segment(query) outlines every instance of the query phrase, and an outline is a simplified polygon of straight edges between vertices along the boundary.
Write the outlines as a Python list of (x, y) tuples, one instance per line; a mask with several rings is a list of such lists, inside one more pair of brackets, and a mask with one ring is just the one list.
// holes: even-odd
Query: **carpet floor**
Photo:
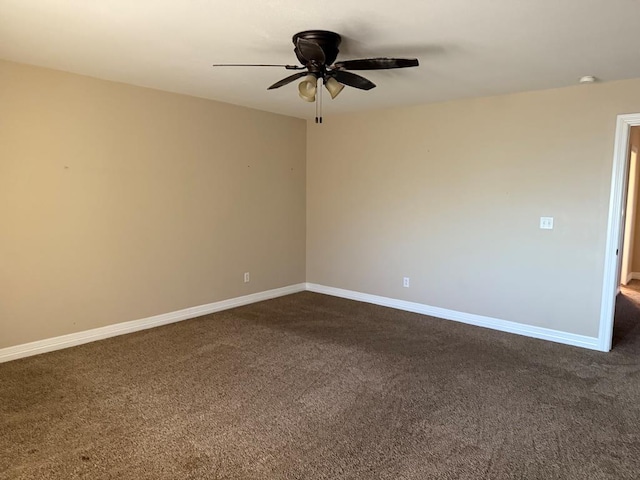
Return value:
[(304, 292), (203, 317), (0, 365), (0, 479), (581, 479), (640, 479), (640, 298), (619, 297), (614, 351), (605, 354), (322, 295)]

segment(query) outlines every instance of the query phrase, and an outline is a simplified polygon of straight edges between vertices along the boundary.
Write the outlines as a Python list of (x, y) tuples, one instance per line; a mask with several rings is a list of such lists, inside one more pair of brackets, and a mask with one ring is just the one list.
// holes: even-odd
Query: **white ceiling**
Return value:
[(401, 70), (360, 72), (379, 86), (368, 93), (347, 87), (334, 101), (324, 95), (324, 116), (338, 113), (573, 85), (584, 75), (593, 75), (603, 81), (640, 77), (640, 49), (637, 41), (640, 22), (640, 0), (192, 0), (0, 0), (0, 58), (180, 93), (183, 93), (304, 118), (314, 117), (314, 106), (299, 99), (295, 82), (277, 90), (267, 91), (268, 86), (293, 72), (277, 68), (210, 67), (214, 63), (296, 63), (291, 36), (305, 29), (328, 29), (343, 35), (340, 59), (382, 56), (418, 57), (422, 66)]

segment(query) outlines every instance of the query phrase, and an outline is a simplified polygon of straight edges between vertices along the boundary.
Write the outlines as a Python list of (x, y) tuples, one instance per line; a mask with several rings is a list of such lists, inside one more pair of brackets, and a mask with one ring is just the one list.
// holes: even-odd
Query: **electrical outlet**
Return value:
[(408, 277), (404, 277), (403, 280), (403, 287), (408, 288), (410, 287), (410, 278)]
[(250, 281), (250, 272), (245, 272), (244, 275), (244, 283), (249, 283)]
[(540, 229), (553, 229), (553, 224), (554, 218), (552, 217), (540, 217)]

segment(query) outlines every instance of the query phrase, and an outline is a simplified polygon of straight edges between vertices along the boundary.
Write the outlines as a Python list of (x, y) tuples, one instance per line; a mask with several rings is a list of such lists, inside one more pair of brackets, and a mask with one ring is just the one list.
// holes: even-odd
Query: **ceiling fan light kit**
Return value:
[(326, 89), (328, 90), (332, 99), (336, 99), (334, 98), (344, 89), (344, 85), (340, 83), (332, 77), (331, 77), (326, 80), (324, 84)]
[(321, 97), (318, 93), (317, 82), (321, 81), (333, 100), (347, 86), (363, 90), (370, 90), (376, 86), (373, 82), (348, 70), (377, 70), (415, 67), (419, 65), (418, 59), (412, 58), (408, 59), (398, 58), (373, 58), (350, 60), (336, 62), (341, 41), (340, 35), (334, 32), (322, 30), (308, 30), (294, 34), (292, 39), (294, 46), (294, 52), (301, 66), (291, 65), (259, 64), (217, 64), (213, 66), (258, 66), (283, 67), (288, 70), (305, 70), (291, 75), (271, 85), (268, 90), (276, 89), (302, 78), (298, 86), (298, 91), (301, 98), (308, 102), (316, 102), (316, 123), (322, 123), (321, 106)]
[(317, 77), (311, 74), (309, 74), (300, 82), (298, 88), (299, 92), (299, 96), (304, 100), (308, 102), (313, 102), (316, 100), (317, 82)]

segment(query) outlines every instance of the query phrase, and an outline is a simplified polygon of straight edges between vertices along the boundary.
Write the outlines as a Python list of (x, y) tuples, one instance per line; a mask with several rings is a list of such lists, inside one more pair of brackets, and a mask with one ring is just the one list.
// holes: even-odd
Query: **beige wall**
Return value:
[[(332, 116), (320, 128), (310, 124), (307, 130), (307, 281), (316, 283), (595, 337), (598, 332), (616, 114), (640, 112), (640, 80), (632, 80), (339, 116)], [(539, 230), (539, 216), (555, 216), (555, 230)], [(402, 276), (411, 277), (411, 288), (402, 288)]]
[[(0, 348), (149, 316), (305, 281), (305, 219), (306, 223), (306, 281), (591, 336), (597, 335), (616, 114), (640, 112), (640, 79), (333, 117), (320, 127), (295, 119), (205, 100), (0, 61)], [(538, 229), (539, 216), (555, 216), (554, 231)], [(252, 283), (242, 283), (242, 272), (251, 271)], [(402, 288), (402, 276), (411, 276), (411, 288)]]
[[(144, 317), (305, 281), (305, 121), (200, 99), (0, 61), (0, 348)], [(242, 272), (251, 271), (251, 283), (243, 284)]]
[[(636, 191), (635, 220), (635, 225), (632, 231), (633, 233), (631, 255), (631, 259), (632, 265), (631, 272), (640, 273), (640, 233), (640, 215), (637, 213), (640, 212), (640, 196)], [(640, 157), (640, 127), (632, 127), (630, 135), (630, 146), (637, 149), (637, 161)], [(637, 170), (636, 186), (640, 186), (640, 169)]]

